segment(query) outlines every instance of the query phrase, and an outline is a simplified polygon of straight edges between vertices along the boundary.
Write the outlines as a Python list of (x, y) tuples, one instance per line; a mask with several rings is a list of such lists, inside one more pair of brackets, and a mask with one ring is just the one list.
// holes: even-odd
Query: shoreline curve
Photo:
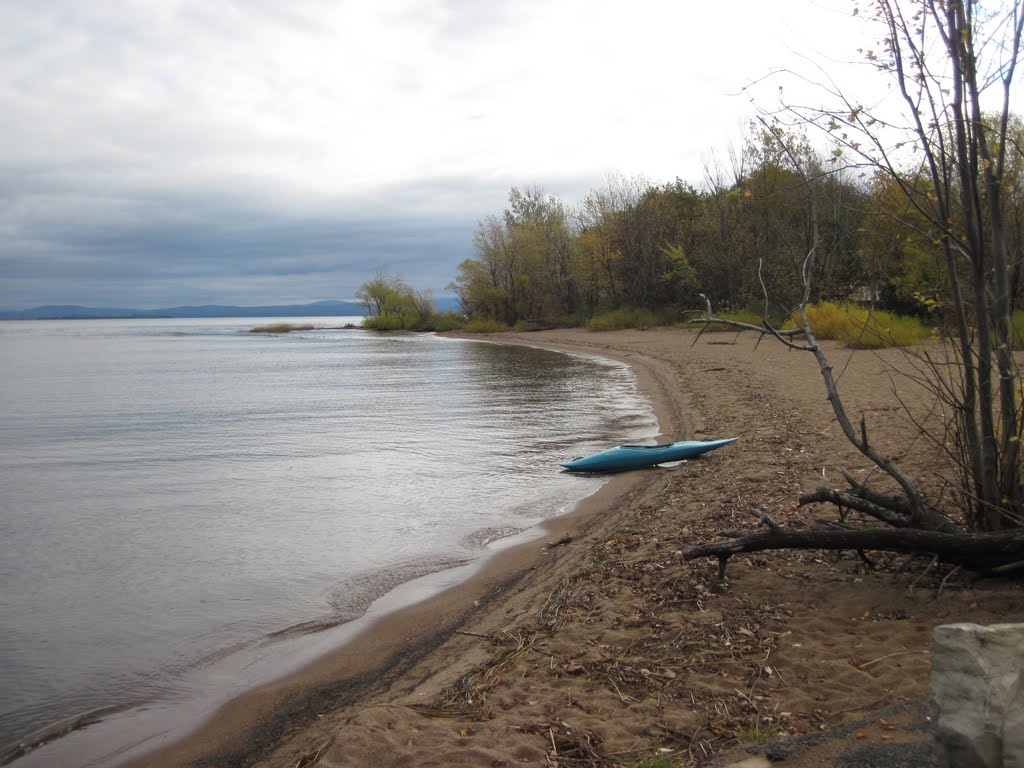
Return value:
[[(375, 691), (386, 687), (451, 637), (472, 615), (488, 608), (512, 589), (527, 572), (539, 564), (574, 531), (586, 526), (588, 520), (615, 507), (627, 494), (652, 481), (639, 473), (627, 473), (610, 478), (597, 491), (577, 503), (569, 512), (538, 524), (527, 541), (486, 553), (467, 578), (417, 602), (385, 611), (348, 639), (297, 670), (235, 696), (208, 715), (196, 729), (183, 735), (152, 737), (142, 749), (140, 745), (126, 747), (134, 756), (111, 763), (122, 768), (189, 765), (210, 762), (220, 766), (247, 766), (293, 731), (315, 720), (321, 712), (355, 702)], [(671, 397), (665, 373), (638, 356), (562, 343), (538, 343), (509, 333), (498, 339), (447, 333), (451, 337), (612, 359), (630, 365), (640, 391), (652, 405), (661, 436), (680, 432), (683, 422), (681, 405)], [(31, 767), (31, 752), (14, 762), (15, 768)], [(152, 745), (153, 738), (167, 743)]]

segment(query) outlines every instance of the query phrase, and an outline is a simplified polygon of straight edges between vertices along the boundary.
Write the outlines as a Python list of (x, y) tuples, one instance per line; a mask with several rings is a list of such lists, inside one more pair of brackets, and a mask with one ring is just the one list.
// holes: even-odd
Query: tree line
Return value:
[[(574, 207), (536, 187), (510, 190), (507, 209), (480, 222), (474, 234), (475, 257), (461, 262), (452, 286), (468, 316), (513, 325), (520, 323), (579, 325), (598, 315), (623, 308), (648, 309), (665, 321), (679, 320), (700, 304), (699, 293), (708, 297), (718, 311), (753, 310), (782, 318), (804, 298), (803, 262), (814, 241), (817, 247), (817, 273), (810, 300), (862, 300), (891, 311), (940, 317), (953, 298), (942, 242), (945, 235), (929, 217), (931, 181), (917, 165), (897, 175), (855, 168), (840, 160), (841, 148), (822, 153), (798, 132), (754, 122), (741, 150), (729, 153), (727, 168), (711, 163), (699, 188), (681, 180), (656, 186), (641, 179), (614, 177)], [(1024, 239), (1024, 192), (1020, 172), (1024, 159), (1024, 125), (1014, 116), (1009, 131), (1013, 144), (1003, 183), (1009, 249), (1013, 255), (1012, 306), (1022, 306), (1021, 244)]]

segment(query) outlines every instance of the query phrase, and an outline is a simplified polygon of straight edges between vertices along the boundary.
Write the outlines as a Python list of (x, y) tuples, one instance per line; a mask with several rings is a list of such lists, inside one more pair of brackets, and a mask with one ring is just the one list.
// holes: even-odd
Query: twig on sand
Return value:
[(494, 637), (491, 635), (479, 633), (463, 630), (454, 630), (455, 635), (456, 634), (490, 640), (494, 640)]
[(953, 569), (943, 578), (941, 582), (937, 593), (937, 597), (941, 595), (942, 591), (945, 587), (950, 578), (957, 574), (961, 570), (961, 566), (958, 565)]
[(857, 668), (862, 670), (880, 661), (898, 656), (921, 654), (928, 654), (929, 650), (913, 650), (909, 651), (905, 651), (888, 654), (864, 663), (856, 666)]
[(313, 752), (304, 755), (295, 763), (295, 768), (304, 768), (317, 762), (322, 755), (330, 746), (336, 738), (332, 735), (329, 739)]

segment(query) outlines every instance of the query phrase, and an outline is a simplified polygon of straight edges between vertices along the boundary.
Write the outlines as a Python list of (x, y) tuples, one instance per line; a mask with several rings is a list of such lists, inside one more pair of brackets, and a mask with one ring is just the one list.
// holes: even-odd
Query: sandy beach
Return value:
[[(841, 436), (812, 357), (751, 336), (656, 329), (603, 333), (569, 330), (499, 334), (489, 340), (589, 353), (628, 361), (656, 409), (664, 439), (741, 438), (736, 444), (673, 468), (619, 474), (572, 513), (549, 524), (540, 540), (501, 551), (472, 580), (410, 609), (388, 616), (360, 637), (302, 672), (237, 699), (186, 741), (133, 762), (135, 766), (634, 766), (661, 757), (664, 765), (731, 765), (747, 759), (786, 759), (786, 766), (856, 765), (880, 751), (891, 750), (889, 765), (928, 765), (927, 706), (930, 634), (936, 624), (971, 620), (982, 624), (1023, 620), (1024, 596), (1016, 583), (955, 574), (939, 589), (949, 570), (926, 570), (928, 559), (870, 553), (873, 568), (851, 552), (766, 552), (732, 558), (725, 583), (717, 581), (717, 561), (684, 561), (682, 551), (727, 529), (756, 529), (755, 507), (781, 524), (805, 527), (836, 515), (830, 507), (797, 508), (797, 497), (826, 481), (838, 487), (837, 463), (862, 477), (871, 468)], [(907, 365), (901, 351), (854, 352), (828, 347), (842, 396), (856, 421), (863, 413), (871, 440), (935, 490), (943, 483), (934, 445), (920, 433), (937, 412), (926, 392), (890, 369)]]

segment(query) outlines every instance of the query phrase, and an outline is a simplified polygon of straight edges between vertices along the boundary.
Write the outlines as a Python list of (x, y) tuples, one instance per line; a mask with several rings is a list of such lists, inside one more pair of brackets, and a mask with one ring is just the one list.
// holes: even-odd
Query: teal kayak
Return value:
[(738, 437), (718, 440), (706, 441), (686, 441), (646, 446), (638, 445), (621, 445), (584, 458), (578, 458), (572, 461), (561, 463), (567, 470), (577, 472), (611, 472), (642, 468), (691, 458), (735, 442)]

